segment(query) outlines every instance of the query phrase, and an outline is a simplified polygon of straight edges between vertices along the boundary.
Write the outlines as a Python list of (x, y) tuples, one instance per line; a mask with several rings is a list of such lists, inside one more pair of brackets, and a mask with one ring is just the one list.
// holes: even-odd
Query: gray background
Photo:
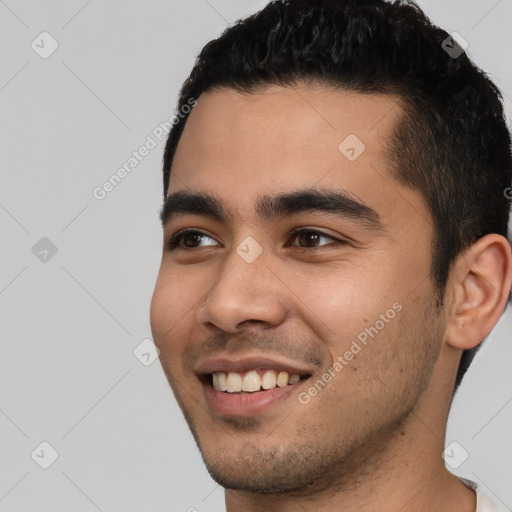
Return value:
[[(149, 305), (161, 257), (161, 230), (158, 219), (161, 196), (161, 164), (163, 139), (103, 201), (93, 197), (94, 188), (102, 185), (160, 125), (173, 115), (178, 91), (201, 47), (235, 20), (264, 6), (265, 1), (208, 0), (166, 1), (0, 1), (0, 45), (2, 49), (0, 72), (0, 228), (2, 235), (0, 274), (0, 439), (0, 512), (55, 511), (153, 511), (222, 510), (223, 492), (208, 475), (157, 361), (146, 367), (132, 352), (145, 338), (150, 338)], [(512, 510), (511, 470), (512, 440), (511, 314), (506, 314), (489, 337), (457, 395), (448, 426), (447, 445), (456, 440), (454, 455), (461, 458), (462, 448), (470, 455), (454, 472), (479, 482), (503, 510)], [(449, 32), (457, 31), (469, 42), (468, 54), (494, 78), (506, 97), (506, 109), (510, 119), (512, 90), (512, 69), (510, 65), (512, 0), (430, 1), (418, 2), (434, 20)], [(31, 47), (32, 42), (48, 52), (52, 42), (39, 34), (46, 30), (58, 44), (57, 50), (45, 60)], [(60, 455), (47, 470), (39, 466), (51, 460), (51, 450), (40, 442), (47, 441)], [(53, 256), (47, 241), (38, 242), (45, 236), (58, 248)]]

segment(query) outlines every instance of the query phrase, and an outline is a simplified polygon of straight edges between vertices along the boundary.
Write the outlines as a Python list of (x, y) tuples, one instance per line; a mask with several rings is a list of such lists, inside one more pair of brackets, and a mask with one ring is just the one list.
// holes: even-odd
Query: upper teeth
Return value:
[(266, 370), (261, 377), (257, 370), (252, 370), (243, 374), (232, 372), (215, 372), (212, 374), (213, 378), (213, 387), (218, 391), (226, 391), (229, 393), (242, 392), (252, 392), (259, 391), (262, 387), (264, 390), (275, 388), (276, 386), (281, 387), (297, 383), (300, 379), (300, 374), (290, 374), (285, 371), (277, 372), (273, 370)]

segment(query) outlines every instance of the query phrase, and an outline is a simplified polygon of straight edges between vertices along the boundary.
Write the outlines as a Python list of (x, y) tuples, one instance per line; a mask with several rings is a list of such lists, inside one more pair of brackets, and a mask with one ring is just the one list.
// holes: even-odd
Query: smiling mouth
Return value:
[(282, 371), (262, 368), (258, 368), (241, 373), (235, 372), (222, 372), (222, 371), (210, 373), (204, 376), (206, 382), (217, 391), (231, 394), (236, 393), (242, 394), (247, 393), (252, 393), (290, 386), (298, 383), (312, 376), (308, 374), (289, 373), (286, 371)]

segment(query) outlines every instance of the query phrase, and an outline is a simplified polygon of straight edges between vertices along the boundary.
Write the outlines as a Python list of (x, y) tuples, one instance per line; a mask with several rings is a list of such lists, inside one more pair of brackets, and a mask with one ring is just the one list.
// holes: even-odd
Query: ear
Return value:
[(512, 273), (512, 258), (510, 244), (506, 238), (497, 234), (488, 234), (477, 241), (458, 257), (452, 268), (449, 284), (452, 300), (450, 305), (446, 341), (451, 346), (461, 349), (469, 349), (478, 345), (491, 331), (499, 319), (505, 307), (511, 287)]

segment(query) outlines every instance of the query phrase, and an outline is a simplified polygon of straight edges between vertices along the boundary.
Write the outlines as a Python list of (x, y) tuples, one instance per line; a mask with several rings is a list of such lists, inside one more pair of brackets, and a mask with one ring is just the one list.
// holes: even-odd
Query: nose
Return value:
[(208, 293), (198, 312), (198, 322), (209, 329), (217, 328), (227, 332), (235, 333), (247, 327), (263, 329), (276, 326), (283, 322), (286, 316), (286, 299), (284, 295), (286, 288), (283, 284), (270, 269), (263, 254), (251, 263), (247, 262), (234, 251), (226, 261), (223, 272)]

